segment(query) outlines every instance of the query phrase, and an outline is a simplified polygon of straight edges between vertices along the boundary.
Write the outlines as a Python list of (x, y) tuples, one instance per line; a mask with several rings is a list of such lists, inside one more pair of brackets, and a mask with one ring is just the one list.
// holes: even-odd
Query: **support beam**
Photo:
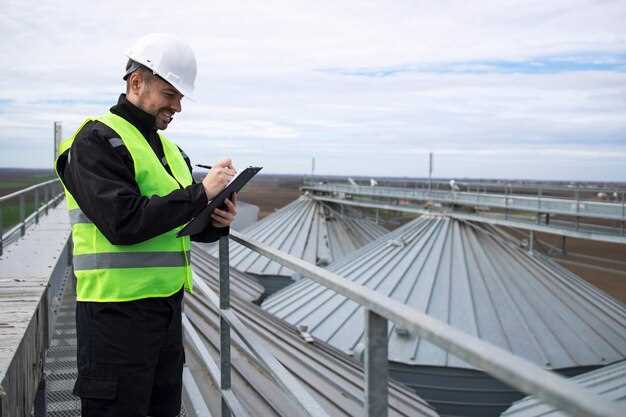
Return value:
[(368, 417), (388, 417), (388, 377), (389, 373), (388, 368), (388, 322), (386, 318), (368, 309), (364, 309), (365, 315), (365, 335), (366, 339), (365, 362), (365, 415)]

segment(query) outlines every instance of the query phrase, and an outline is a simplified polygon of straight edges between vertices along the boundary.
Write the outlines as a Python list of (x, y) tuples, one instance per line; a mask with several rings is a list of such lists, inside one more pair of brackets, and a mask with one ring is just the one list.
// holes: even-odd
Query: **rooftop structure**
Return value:
[[(514, 227), (525, 230), (546, 232), (564, 236), (600, 241), (626, 244), (626, 202), (622, 192), (618, 201), (599, 201), (591, 197), (581, 198), (581, 191), (576, 191), (574, 199), (542, 195), (542, 188), (537, 189), (537, 194), (531, 195), (511, 194), (508, 186), (505, 193), (459, 191), (454, 187), (448, 190), (435, 190), (422, 188), (378, 187), (343, 184), (313, 184), (301, 187), (301, 189), (315, 194), (316, 199), (330, 203), (343, 204), (374, 209), (383, 209), (422, 214), (429, 214), (429, 210), (422, 208), (416, 202), (427, 202), (438, 207), (447, 206), (447, 214), (463, 220), (482, 222), (502, 226)], [(610, 226), (597, 224), (599, 220)], [(468, 209), (475, 212), (467, 213)]]
[[(234, 296), (246, 301), (253, 302), (261, 300), (264, 292), (263, 286), (259, 284), (257, 279), (245, 273), (243, 273), (231, 267), (230, 270), (230, 290)], [(204, 278), (213, 290), (218, 291), (219, 287), (219, 266), (217, 258), (200, 249), (195, 244), (192, 248), (192, 263), (194, 270)]]
[[(626, 404), (626, 361), (622, 361), (572, 378), (572, 381), (577, 383), (585, 387), (609, 401)], [(503, 413), (501, 417), (571, 417), (571, 415), (562, 411), (557, 410), (535, 398), (531, 396), (517, 402), (510, 408)]]
[[(357, 361), (323, 343), (310, 341), (306, 333), (268, 314), (257, 306), (231, 296), (231, 306), (245, 325), (264, 341), (267, 347), (292, 375), (296, 377), (322, 406), (330, 416), (363, 416), (363, 368)], [(243, 406), (252, 415), (262, 417), (296, 417), (304, 415), (258, 364), (253, 353), (249, 350), (239, 337), (233, 335), (231, 351), (232, 363), (232, 390)], [(220, 320), (217, 309), (200, 294), (194, 293), (185, 296), (185, 313), (201, 337), (203, 343), (214, 360), (218, 360), (220, 343), (219, 338)], [(439, 415), (413, 392), (393, 381), (390, 385), (389, 417), (433, 417)], [(187, 342), (187, 363), (211, 415), (219, 415), (220, 403), (219, 391), (211, 383), (206, 371), (200, 364), (195, 352)], [(210, 283), (217, 281), (217, 270), (196, 269), (196, 277)], [(194, 261), (200, 261), (197, 255)]]
[[(219, 299), (210, 288), (216, 281), (214, 276), (209, 285), (197, 276), (194, 296), (201, 304), (210, 305), (216, 320), (205, 320), (211, 315), (199, 308), (200, 320), (189, 321), (195, 310), (188, 305), (183, 316), (188, 363), (183, 371), (184, 415), (220, 415), (220, 399), (223, 416), (227, 407), (234, 415), (243, 416), (269, 409), (278, 415), (328, 417), (336, 415), (361, 415), (372, 417), (391, 415), (423, 415), (422, 410), (432, 411), (420, 400), (415, 401), (401, 393), (402, 388), (391, 383), (388, 390), (388, 324), (397, 322), (406, 329), (402, 333), (419, 335), (441, 349), (460, 355), (473, 366), (578, 417), (623, 417), (626, 413), (623, 405), (606, 402), (591, 391), (474, 336), (335, 273), (252, 240), (232, 229), (230, 236), (220, 239), (220, 281), (221, 290)], [(55, 204), (60, 200), (56, 197), (29, 217), (21, 216), (19, 227), (23, 238), (8, 246), (0, 258), (5, 294), (1, 301), (4, 317), (0, 330), (8, 339), (0, 338), (8, 355), (0, 368), (0, 415), (46, 415), (46, 407), (51, 415), (78, 415), (78, 402), (70, 393), (75, 373), (76, 333), (73, 324), (74, 298), (70, 264), (69, 224), (66, 211)], [(347, 297), (366, 309), (366, 341), (362, 368), (353, 359), (315, 340), (306, 328), (290, 328), (303, 345), (292, 343), (271, 325), (270, 318), (249, 302), (239, 300), (235, 289), (232, 308), (228, 289), (229, 273), (227, 252), (229, 239), (284, 265)], [(451, 391), (468, 374), (455, 375), (461, 368), (446, 368), (454, 371), (443, 381), (437, 367), (424, 367), (427, 383), (436, 389), (438, 384)], [(321, 356), (309, 354), (306, 346), (324, 347), (344, 361), (323, 360)], [(240, 303), (260, 313), (255, 327), (240, 316), (247, 316), (237, 307)], [(464, 388), (468, 396), (477, 388), (476, 379)], [(324, 364), (328, 364), (330, 378), (318, 377)], [(207, 335), (206, 328), (218, 333), (218, 344)], [(233, 383), (231, 387), (231, 346), (234, 353)], [(47, 212), (50, 206), (53, 211), (38, 224), (40, 214)], [(19, 314), (10, 314), (14, 306), (24, 307)], [(352, 372), (349, 363), (366, 372)], [(207, 409), (203, 397), (214, 401)], [(285, 345), (294, 355), (283, 355)], [(43, 358), (46, 358), (46, 372), (42, 373)], [(219, 356), (220, 366), (211, 357)], [(41, 297), (35, 296), (40, 286)]]
[[(569, 375), (626, 358), (626, 307), (559, 265), (542, 257), (536, 257), (477, 225), (443, 216), (422, 216), (330, 266), (332, 272), (383, 294), (479, 338), (490, 342), (546, 368), (560, 370)], [(461, 360), (395, 324), (389, 331), (389, 360), (397, 378), (413, 386), (445, 414), (446, 403), (459, 402), (467, 410), (471, 402), (475, 405), (476, 415), (492, 414), (520, 395), (508, 389)], [(363, 313), (358, 304), (312, 281), (303, 280), (272, 296), (263, 303), (263, 308), (294, 325), (306, 325), (313, 336), (349, 353), (359, 356), (363, 348)], [(490, 412), (485, 405), (491, 402), (494, 406)]]
[[(324, 203), (319, 202), (308, 196), (304, 195), (293, 202), (241, 232), (258, 241), (319, 266), (325, 266), (383, 235), (388, 231), (383, 227), (367, 219), (344, 215)], [(232, 241), (230, 247), (230, 264), (241, 271), (268, 277), (261, 281), (270, 292), (291, 282), (292, 271)], [(269, 284), (270, 277), (274, 277), (281, 282), (276, 285)], [(215, 246), (210, 253), (217, 257), (217, 250)]]

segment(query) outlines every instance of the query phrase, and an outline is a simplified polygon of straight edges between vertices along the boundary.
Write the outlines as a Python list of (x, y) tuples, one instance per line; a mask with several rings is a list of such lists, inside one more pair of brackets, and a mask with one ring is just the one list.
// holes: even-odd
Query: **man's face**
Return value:
[(150, 78), (141, 82), (137, 92), (137, 101), (136, 105), (149, 114), (155, 116), (155, 124), (157, 129), (162, 130), (166, 129), (173, 118), (174, 114), (181, 111), (181, 100), (183, 96), (173, 87), (168, 83), (159, 77), (146, 74), (145, 76)]

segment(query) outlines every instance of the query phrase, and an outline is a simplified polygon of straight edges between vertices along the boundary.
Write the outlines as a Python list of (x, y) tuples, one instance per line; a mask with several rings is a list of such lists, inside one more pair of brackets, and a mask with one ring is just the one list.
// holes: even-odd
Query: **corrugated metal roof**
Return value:
[[(604, 399), (626, 405), (626, 361), (623, 361), (571, 378), (571, 380), (583, 386)], [(510, 408), (500, 415), (503, 417), (570, 417), (571, 415), (545, 404), (531, 395), (517, 402)]]
[[(364, 378), (362, 366), (353, 359), (323, 343), (317, 342), (307, 343), (298, 330), (284, 322), (273, 317), (255, 305), (232, 296), (230, 305), (245, 325), (264, 341), (265, 345), (275, 356), (302, 384), (330, 415), (342, 417), (363, 415), (363, 388)], [(245, 408), (253, 415), (259, 417), (297, 417), (302, 415), (302, 410), (294, 406), (287, 396), (271, 378), (241, 341), (236, 333), (232, 332), (231, 358), (232, 364), (232, 390)], [(185, 312), (203, 340), (212, 359), (219, 362), (219, 320), (216, 309), (196, 293), (185, 295)], [(392, 381), (389, 385), (389, 417), (434, 417), (439, 415), (412, 391)], [(219, 415), (220, 400), (215, 385), (210, 382), (207, 374), (198, 363), (198, 359), (192, 349), (187, 349), (187, 363), (212, 414)], [(212, 282), (216, 279), (212, 272), (198, 270), (196, 276)]]
[[(343, 215), (326, 204), (317, 201), (307, 195), (303, 196), (241, 232), (249, 237), (317, 265), (324, 266), (340, 258), (362, 246), (373, 241), (387, 232), (383, 227), (367, 219)], [(292, 276), (292, 271), (237, 243), (230, 241), (230, 265), (245, 272), (263, 275), (275, 275)], [(211, 253), (216, 256), (218, 251), (215, 247)]]
[[(238, 297), (244, 300), (253, 302), (261, 299), (264, 292), (263, 286), (253, 277), (247, 274), (241, 272), (231, 267), (229, 270), (230, 282), (230, 289), (233, 295)], [(202, 275), (213, 290), (219, 293), (219, 266), (218, 259), (194, 245), (192, 248), (192, 255), (191, 259), (194, 271)]]
[[(336, 273), (422, 311), (470, 334), (488, 341), (544, 367), (553, 369), (605, 364), (626, 358), (626, 306), (549, 260), (533, 256), (476, 225), (442, 216), (422, 216), (329, 267)], [(263, 303), (263, 308), (295, 325), (307, 325), (312, 335), (348, 352), (358, 350), (363, 338), (363, 313), (357, 304), (309, 280), (303, 280), (274, 295)], [(426, 365), (471, 368), (468, 364), (415, 335), (390, 324), (389, 360), (414, 365)]]

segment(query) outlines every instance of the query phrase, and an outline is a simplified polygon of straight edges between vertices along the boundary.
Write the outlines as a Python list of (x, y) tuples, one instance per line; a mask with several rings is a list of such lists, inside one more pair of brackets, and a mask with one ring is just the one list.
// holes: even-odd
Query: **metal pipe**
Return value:
[[(229, 261), (229, 240), (227, 236), (222, 236), (219, 240), (219, 266), (220, 288), (220, 299), (219, 301), (220, 313), (220, 388), (222, 391), (231, 389), (231, 356), (230, 347), (231, 343), (230, 324), (223, 318), (223, 313), (230, 308)], [(222, 394), (221, 403), (221, 415), (224, 417), (231, 417), (231, 411), (227, 402)]]
[(536, 365), (501, 348), (458, 330), (443, 322), (429, 316), (423, 312), (409, 307), (368, 288), (345, 279), (338, 275), (300, 259), (264, 245), (237, 232), (231, 230), (230, 235), (233, 240), (279, 263), (296, 272), (300, 272), (307, 277), (338, 293), (347, 297), (358, 304), (407, 329), (415, 331), (418, 336), (423, 338), (502, 381), (526, 393), (535, 395), (546, 402), (577, 417), (623, 417), (626, 413), (626, 407), (608, 402), (575, 383)]

